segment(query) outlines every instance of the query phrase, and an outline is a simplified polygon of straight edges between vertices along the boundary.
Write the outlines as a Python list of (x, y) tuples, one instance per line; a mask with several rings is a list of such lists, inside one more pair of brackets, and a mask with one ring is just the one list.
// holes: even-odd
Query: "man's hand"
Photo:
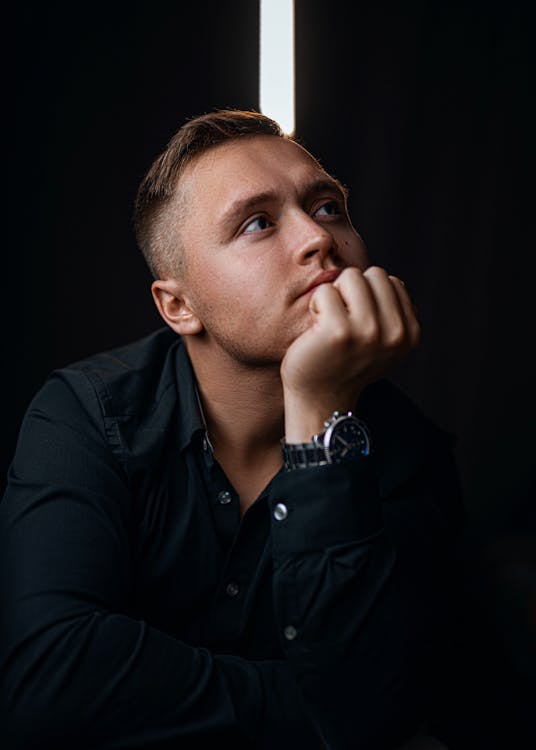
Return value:
[(415, 314), (415, 309), (402, 281), (379, 267), (373, 265), (364, 272), (354, 267), (345, 269), (333, 284), (322, 284), (314, 292), (310, 301), (312, 324), (288, 349), (281, 365), (281, 372), (285, 401), (285, 435), (287, 442), (309, 442), (313, 434), (321, 431), (323, 422), (335, 409), (344, 410), (353, 409), (364, 386), (383, 376), (412, 349), (417, 346), (420, 336), (420, 327)]

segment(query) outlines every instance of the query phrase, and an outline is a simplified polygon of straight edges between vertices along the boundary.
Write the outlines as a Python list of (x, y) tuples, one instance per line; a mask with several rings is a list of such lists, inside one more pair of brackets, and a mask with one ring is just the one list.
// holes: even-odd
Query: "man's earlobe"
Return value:
[(151, 287), (152, 295), (159, 313), (166, 324), (170, 326), (175, 332), (181, 335), (195, 335), (203, 332), (203, 326), (201, 321), (197, 316), (192, 308), (188, 299), (184, 294), (177, 281), (170, 279), (154, 281)]

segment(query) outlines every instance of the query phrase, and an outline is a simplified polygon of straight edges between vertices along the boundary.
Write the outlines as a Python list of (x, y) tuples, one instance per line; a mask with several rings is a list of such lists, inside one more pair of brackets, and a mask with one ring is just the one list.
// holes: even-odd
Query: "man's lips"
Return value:
[(318, 286), (325, 283), (333, 283), (337, 279), (340, 274), (342, 269), (332, 269), (323, 271), (313, 278), (311, 282), (300, 292), (298, 296), (302, 296), (308, 293), (313, 290)]

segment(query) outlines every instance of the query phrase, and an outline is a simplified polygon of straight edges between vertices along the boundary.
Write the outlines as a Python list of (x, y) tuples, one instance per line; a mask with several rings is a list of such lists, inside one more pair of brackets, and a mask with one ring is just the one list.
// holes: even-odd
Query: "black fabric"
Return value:
[[(444, 647), (446, 603), (443, 582), (447, 553), (461, 514), (458, 480), (451, 453), (451, 440), (386, 380), (367, 387), (357, 409), (371, 431), (373, 455), (353, 462), (277, 474), (241, 519), (237, 494), (211, 452), (196, 396), (194, 373), (181, 340), (167, 328), (129, 346), (90, 358), (52, 374), (28, 408), (0, 511), (2, 735), (10, 748), (189, 748), (229, 742), (236, 748), (270, 747), (390, 748), (411, 735), (426, 718), (439, 675), (433, 673), (438, 651)], [(286, 516), (278, 521), (273, 513), (278, 502), (286, 505)]]

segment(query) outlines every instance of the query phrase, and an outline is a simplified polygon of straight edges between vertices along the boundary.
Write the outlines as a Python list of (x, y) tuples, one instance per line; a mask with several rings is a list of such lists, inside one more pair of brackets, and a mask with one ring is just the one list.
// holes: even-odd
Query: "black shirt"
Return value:
[[(237, 494), (213, 456), (198, 404), (194, 374), (182, 340), (167, 328), (131, 345), (87, 359), (52, 374), (31, 404), (25, 417), (0, 512), (1, 595), (2, 601), (0, 650), (2, 731), (8, 747), (179, 748), (229, 746), (237, 747), (388, 748), (412, 734), (425, 717), (442, 613), (441, 560), (457, 520), (459, 497), (449, 438), (392, 385), (384, 380), (365, 389), (358, 408), (372, 435), (374, 455), (354, 462), (278, 473), (241, 518)], [(277, 503), (285, 505), (285, 513), (273, 514)]]

